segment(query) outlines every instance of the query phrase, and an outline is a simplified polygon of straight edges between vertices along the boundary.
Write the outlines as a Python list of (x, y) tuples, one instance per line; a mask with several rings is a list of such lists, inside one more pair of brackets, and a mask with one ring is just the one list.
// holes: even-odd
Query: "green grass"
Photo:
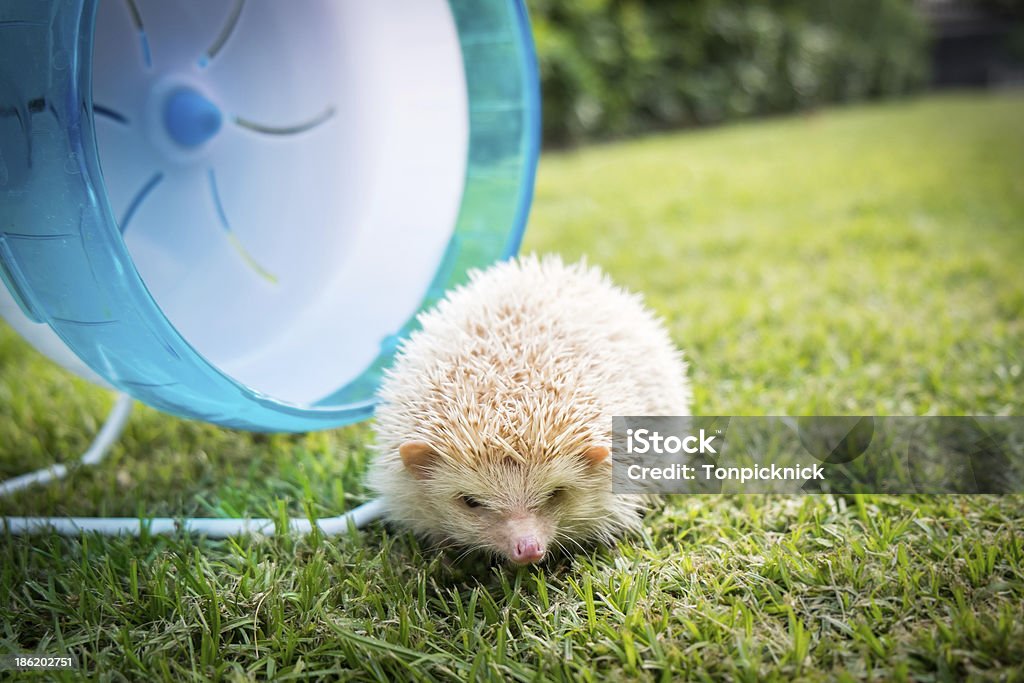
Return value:
[[(213, 678), (501, 679), (806, 679), (1022, 680), (1024, 667), (1024, 497), (705, 496), (668, 499), (648, 516), (643, 534), (609, 549), (520, 570), (452, 559), (378, 525), (340, 538), (249, 538), (218, 542), (184, 537), (0, 539), (0, 650), (72, 651), (96, 679), (203, 680)], [(645, 293), (690, 356), (698, 414), (1022, 414), (1024, 361), (1024, 97), (972, 95), (926, 99), (656, 137), (544, 157), (526, 249), (588, 256), (625, 285)], [(298, 436), (244, 434), (174, 419), (140, 407), (107, 463), (0, 502), (4, 514), (335, 514), (361, 501), (369, 426)], [(48, 365), (4, 326), (0, 331), (0, 476), (10, 476), (81, 452), (112, 402), (108, 395)]]

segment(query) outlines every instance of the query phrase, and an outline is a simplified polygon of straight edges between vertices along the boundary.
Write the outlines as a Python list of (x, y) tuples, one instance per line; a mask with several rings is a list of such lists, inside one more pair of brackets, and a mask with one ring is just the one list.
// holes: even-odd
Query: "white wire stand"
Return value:
[[(121, 393), (118, 397), (107, 419), (94, 440), (79, 462), (79, 466), (91, 466), (97, 464), (103, 460), (124, 429), (133, 407), (133, 401), (128, 395)], [(70, 469), (65, 464), (55, 464), (48, 467), (0, 482), (0, 497), (8, 495), (36, 484), (44, 484), (54, 480), (64, 479)]]
[[(225, 538), (249, 534), (273, 535), (277, 528), (277, 521), (270, 518), (181, 518), (75, 517), (3, 517), (1, 529), (9, 534), (22, 535), (52, 531), (64, 536), (76, 536), (86, 532), (105, 535), (173, 534), (181, 531), (204, 535), (210, 538)], [(0, 498), (33, 485), (63, 479), (73, 467), (95, 466), (103, 460), (124, 429), (133, 407), (133, 399), (122, 392), (118, 397), (105, 423), (90, 446), (76, 465), (71, 468), (60, 463), (0, 482)], [(383, 515), (382, 500), (376, 499), (363, 504), (339, 516), (312, 520), (305, 518), (292, 518), (288, 520), (288, 530), (293, 533), (306, 534), (312, 532), (315, 525), (322, 534), (338, 535), (346, 531), (350, 524), (359, 530)]]

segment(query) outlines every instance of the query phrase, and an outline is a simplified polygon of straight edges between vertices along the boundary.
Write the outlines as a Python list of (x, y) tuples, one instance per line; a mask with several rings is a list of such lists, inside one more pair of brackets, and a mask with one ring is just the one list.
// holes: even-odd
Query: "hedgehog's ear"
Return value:
[(406, 441), (399, 446), (399, 453), (406, 469), (415, 477), (419, 479), (426, 479), (429, 475), (430, 465), (437, 454), (430, 445), (423, 441)]
[(605, 445), (594, 445), (587, 450), (583, 455), (584, 459), (592, 466), (596, 466), (605, 461), (610, 455), (610, 449)]

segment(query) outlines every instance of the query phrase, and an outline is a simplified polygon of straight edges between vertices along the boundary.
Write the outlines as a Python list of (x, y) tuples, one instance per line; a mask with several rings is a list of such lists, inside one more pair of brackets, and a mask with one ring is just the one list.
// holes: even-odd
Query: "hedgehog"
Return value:
[(640, 297), (617, 286), (597, 268), (586, 263), (566, 264), (556, 256), (527, 256), (470, 272), (467, 283), (450, 291), (434, 308), (418, 315), (418, 329), (402, 343), (379, 389), (369, 487), (382, 497), (385, 519), (439, 544), (481, 550), (515, 564), (537, 563), (557, 548), (567, 551), (593, 543), (608, 542), (639, 527), (646, 498), (612, 493), (611, 472), (612, 415), (688, 415), (691, 397), (683, 356), (671, 340), (662, 322), (646, 307)]

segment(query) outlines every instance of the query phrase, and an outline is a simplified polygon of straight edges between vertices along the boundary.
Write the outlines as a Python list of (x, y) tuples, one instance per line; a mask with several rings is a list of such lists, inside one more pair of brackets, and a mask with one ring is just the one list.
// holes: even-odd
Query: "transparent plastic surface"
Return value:
[[(0, 310), (5, 317), (18, 317), (21, 331), (43, 324), (105, 381), (146, 403), (173, 414), (237, 428), (266, 431), (301, 431), (333, 427), (370, 416), (373, 408), (373, 394), (401, 336), (411, 331), (415, 311), (391, 334), (370, 333), (377, 354), (363, 360), (364, 370), (337, 380), (337, 385), (308, 400), (298, 400), (261, 387), (261, 370), (243, 378), (230, 343), (211, 353), (191, 318), (213, 320), (232, 305), (230, 299), (219, 298), (215, 306), (198, 291), (191, 306), (178, 306), (174, 321), (157, 302), (122, 232), (126, 209), (115, 213), (102, 173), (92, 92), (96, 0), (9, 0), (0, 5), (0, 277), (17, 307)], [(534, 57), (524, 10), (518, 1), (454, 1), (449, 4), (465, 69), (468, 137), (465, 177), (451, 235), (429, 277), (416, 293), (418, 311), (433, 304), (451, 286), (463, 280), (467, 270), (516, 253), (530, 202), (539, 141), (539, 95)], [(328, 311), (297, 300), (294, 307), (315, 319), (330, 314), (353, 321), (347, 335), (360, 336), (359, 311), (373, 310), (380, 287), (348, 288), (357, 310)], [(265, 365), (289, 374), (325, 376), (323, 365), (287, 345)], [(179, 126), (174, 133), (188, 144), (206, 145), (204, 135)], [(286, 307), (268, 307), (270, 321), (287, 328)], [(244, 226), (257, 241), (261, 230), (282, 230), (280, 225), (260, 225), (257, 219)], [(389, 263), (378, 254), (371, 266), (386, 273)], [(402, 202), (398, 196), (378, 198), (383, 202)], [(201, 110), (204, 98), (189, 96)], [(151, 48), (142, 38), (140, 50)]]
[[(274, 0), (182, 2), (105, 0), (99, 3), (94, 39), (93, 96), (97, 144), (107, 197), (138, 271), (161, 311), (197, 352), (240, 383), (277, 399), (300, 404), (316, 401), (356, 379), (418, 308), (453, 237), (466, 177), (469, 139), (469, 101), (457, 27), (446, 0), (388, 0), (372, 3), (349, 0), (303, 0), (301, 8)], [(492, 235), (502, 241), (506, 225)]]

